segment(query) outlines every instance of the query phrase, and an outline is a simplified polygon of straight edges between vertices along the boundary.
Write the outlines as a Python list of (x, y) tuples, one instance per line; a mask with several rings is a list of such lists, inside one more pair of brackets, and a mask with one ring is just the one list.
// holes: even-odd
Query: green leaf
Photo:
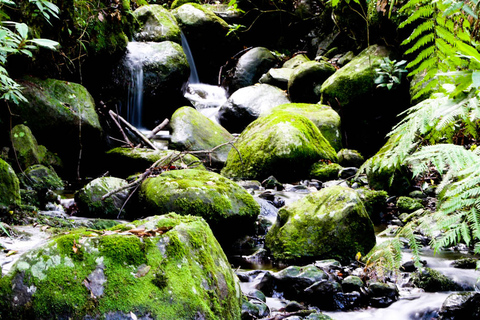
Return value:
[(28, 41), (31, 42), (39, 46), (53, 50), (56, 50), (56, 47), (59, 46), (59, 43), (55, 41), (48, 39), (38, 38), (40, 39), (32, 39)]
[(471, 79), (472, 77), (472, 84), (475, 88), (479, 88), (480, 86), (480, 71), (473, 71), (472, 74)]
[(23, 39), (27, 39), (28, 33), (28, 26), (24, 23), (15, 23), (15, 27), (17, 31)]

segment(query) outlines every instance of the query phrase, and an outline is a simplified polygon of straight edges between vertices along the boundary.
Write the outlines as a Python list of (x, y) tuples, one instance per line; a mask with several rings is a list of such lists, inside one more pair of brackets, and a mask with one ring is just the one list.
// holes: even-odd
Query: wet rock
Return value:
[(255, 47), (242, 55), (238, 61), (234, 73), (232, 83), (232, 90), (235, 91), (241, 88), (253, 85), (259, 81), (260, 77), (277, 64), (277, 59), (267, 48), (261, 47)]
[(452, 320), (475, 319), (480, 319), (480, 293), (476, 292), (465, 292), (463, 293), (454, 293), (450, 294), (444, 302), (440, 310), (439, 315), (439, 320)]
[(353, 260), (358, 251), (365, 255), (375, 244), (373, 225), (358, 194), (350, 188), (337, 186), (323, 189), (307, 196), (280, 209), (277, 221), (267, 234), (266, 239), (266, 245), (271, 251), (274, 258), (287, 261), (308, 260), (314, 260), (324, 258), (333, 258), (343, 261)]
[[(140, 319), (240, 319), (241, 309), (241, 292), (237, 277), (233, 273), (222, 249), (203, 219), (191, 216), (185, 217), (174, 214), (170, 214), (137, 221), (116, 227), (123, 233), (107, 232), (101, 235), (90, 231), (78, 231), (57, 237), (41, 247), (28, 252), (20, 258), (12, 270), (0, 280), (2, 319), (27, 319), (40, 318), (44, 319), (71, 318), (92, 319), (107, 318), (124, 319), (125, 313)], [(133, 228), (150, 232), (150, 236), (142, 238), (129, 231)], [(150, 266), (150, 271), (136, 278), (136, 272), (142, 264)]]
[(350, 275), (343, 279), (341, 284), (344, 292), (352, 292), (354, 291), (361, 292), (361, 290), (364, 286), (364, 283), (360, 277)]
[(167, 40), (181, 43), (181, 37), (180, 35), (181, 31), (174, 16), (166, 9), (162, 5), (153, 4), (151, 5), (144, 5), (140, 7), (133, 12), (134, 17), (138, 20), (141, 26), (139, 31), (134, 36), (134, 40), (139, 41), (146, 42), (150, 41), (155, 42), (167, 41)]
[(253, 231), (254, 223), (260, 211), (260, 206), (247, 191), (230, 180), (218, 174), (212, 172), (190, 169), (174, 170), (164, 172), (158, 176), (147, 178), (142, 184), (139, 190), (139, 200), (141, 209), (132, 214), (143, 215), (150, 215), (168, 212), (175, 212), (182, 215), (193, 215), (203, 217), (209, 224), (218, 239), (222, 242), (233, 242), (238, 237)]
[(304, 116), (280, 111), (265, 117), (259, 118), (253, 123), (241, 134), (236, 142), (237, 151), (231, 150), (222, 174), (231, 178), (251, 179), (262, 180), (272, 175), (282, 181), (294, 181), (308, 175), (309, 167), (317, 161), (323, 159), (336, 162), (336, 153), (314, 124)]
[(304, 54), (299, 54), (297, 55), (296, 55), (290, 59), (284, 62), (285, 63), (281, 66), (284, 68), (288, 68), (293, 69), (297, 67), (306, 62), (312, 61)]
[[(170, 123), (172, 129), (171, 142), (171, 147), (181, 151), (208, 151), (222, 144), (225, 144), (234, 140), (234, 138), (226, 129), (209, 119), (193, 108), (189, 107), (183, 107), (176, 110), (172, 116)], [(228, 153), (232, 147), (231, 145), (225, 145), (210, 153), (195, 153), (201, 159), (202, 159), (207, 166), (222, 167), (227, 159)]]
[(231, 133), (241, 133), (249, 124), (260, 116), (269, 114), (272, 109), (278, 105), (285, 104), (290, 102), (284, 92), (277, 88), (267, 84), (261, 84), (257, 85), (244, 87), (234, 92), (220, 108), (218, 112), (218, 122)]
[(27, 78), (19, 82), (24, 89), (22, 93), (28, 101), (27, 103), (22, 102), (12, 107), (12, 112), (18, 115), (19, 121), (26, 122), (39, 143), (58, 155), (64, 161), (64, 170), (60, 172), (62, 176), (77, 177), (80, 149), (81, 151), (81, 169), (96, 171), (99, 167), (99, 156), (103, 150), (103, 131), (95, 107), (95, 101), (86, 88), (79, 84), (60, 80), (48, 79)]
[(129, 183), (126, 180), (114, 177), (102, 177), (93, 180), (76, 192), (75, 197), (76, 202), (82, 216), (104, 218), (118, 218), (119, 216), (124, 217), (126, 212), (120, 212), (130, 192), (128, 189), (123, 190), (112, 195), (104, 200), (101, 200), (103, 196), (110, 192), (125, 186)]
[(363, 157), (358, 151), (349, 149), (342, 149), (337, 153), (339, 164), (345, 167), (355, 167), (359, 168), (364, 162), (364, 158)]
[(64, 188), (64, 184), (61, 178), (57, 174), (53, 168), (44, 166), (45, 165), (37, 164), (32, 166), (31, 166), (25, 170), (24, 174), (20, 175), (20, 181), (23, 187), (27, 189), (42, 190), (61, 190)]
[(303, 267), (294, 266), (290, 266), (278, 272), (273, 274), (274, 280), (275, 290), (282, 293), (286, 299), (301, 299), (305, 297), (305, 290), (313, 284), (323, 280), (326, 280), (328, 276), (324, 271), (312, 265), (308, 265)]
[(12, 167), (6, 162), (2, 159), (0, 159), (0, 205), (8, 206), (11, 205), (19, 205), (21, 200), (20, 191), (20, 185), (19, 180), (16, 175)]
[(474, 269), (477, 267), (478, 259), (472, 258), (463, 258), (461, 259), (455, 260), (451, 265), (456, 268), (465, 269)]
[(288, 83), (289, 79), (293, 72), (293, 70), (289, 68), (271, 68), (268, 72), (263, 75), (262, 76), (259, 80), (259, 83), (262, 83), (271, 85), (279, 88), (283, 90), (287, 90), (288, 86)]
[(411, 213), (415, 211), (424, 207), (422, 204), (420, 200), (404, 196), (400, 196), (402, 197), (399, 197), (396, 204), (400, 212), (404, 212)]
[(289, 103), (287, 104), (283, 104), (273, 108), (271, 112), (282, 111), (297, 113), (305, 116), (315, 124), (322, 134), (329, 142), (332, 147), (337, 151), (342, 148), (341, 125), (340, 115), (329, 106), (320, 104), (296, 103)]
[(170, 166), (170, 169), (179, 168), (193, 168), (199, 170), (206, 170), (200, 159), (190, 154), (186, 154), (181, 158), (172, 162), (168, 159), (175, 157), (176, 151), (170, 150), (156, 150), (144, 148), (123, 148), (119, 147), (107, 151), (107, 159), (109, 163), (109, 172), (116, 177), (126, 178), (132, 175), (142, 173), (157, 161), (163, 158), (168, 160), (164, 163), (160, 163), (159, 166)]
[(305, 295), (305, 299), (310, 303), (322, 309), (327, 310), (345, 310), (345, 305), (343, 301), (343, 295), (342, 286), (338, 282), (329, 280), (321, 280), (304, 289)]
[(365, 188), (359, 188), (357, 192), (358, 192), (360, 196), (364, 203), (366, 209), (370, 217), (375, 224), (381, 222), (384, 216), (387, 211), (387, 201), (388, 195), (386, 191), (380, 190), (373, 190)]
[(310, 61), (302, 64), (295, 68), (289, 79), (288, 86), (288, 92), (291, 102), (314, 103), (320, 102), (320, 88), (324, 81), (333, 74), (336, 72), (335, 68), (327, 62), (321, 61), (322, 62)]
[(399, 295), (397, 287), (393, 284), (382, 283), (378, 282), (368, 283), (369, 300), (369, 304), (373, 307), (379, 308), (383, 308), (387, 307), (398, 299), (398, 295)]
[(261, 277), (261, 279), (259, 283), (255, 285), (256, 289), (261, 291), (262, 292), (267, 296), (272, 296), (274, 291), (275, 285), (275, 278), (272, 272), (266, 271)]
[(288, 312), (293, 312), (306, 309), (306, 307), (300, 303), (296, 301), (289, 301), (285, 307), (284, 308), (285, 311)]

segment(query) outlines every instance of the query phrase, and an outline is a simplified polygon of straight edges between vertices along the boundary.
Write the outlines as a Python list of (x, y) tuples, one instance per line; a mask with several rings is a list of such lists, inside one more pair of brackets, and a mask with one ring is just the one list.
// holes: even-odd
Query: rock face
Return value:
[[(127, 47), (127, 52), (121, 64), (117, 69), (117, 73), (114, 80), (118, 89), (128, 93), (130, 89), (127, 84), (135, 81), (136, 77), (141, 77), (143, 85), (143, 108), (142, 115), (144, 127), (153, 127), (156, 120), (162, 120), (166, 117), (170, 117), (173, 112), (184, 103), (183, 94), (181, 90), (182, 85), (187, 81), (190, 73), (190, 68), (185, 54), (181, 45), (175, 42), (169, 41), (164, 41), (160, 42), (130, 42)], [(128, 99), (126, 93), (124, 99)], [(122, 109), (122, 113), (126, 112)]]
[(266, 48), (262, 47), (256, 47), (243, 54), (238, 61), (234, 73), (232, 83), (232, 91), (235, 91), (241, 88), (253, 85), (257, 83), (262, 75), (275, 66), (277, 62), (277, 60), (273, 54)]
[(242, 132), (235, 144), (237, 150), (230, 150), (226, 164), (222, 171), (223, 175), (232, 178), (263, 180), (272, 175), (281, 180), (290, 181), (307, 177), (311, 165), (320, 159), (329, 160), (335, 162), (337, 158), (334, 150), (312, 121), (301, 115), (297, 114), (279, 111), (268, 116), (257, 119)]
[[(170, 124), (172, 129), (171, 144), (175, 149), (182, 150), (196, 151), (205, 150), (209, 150), (217, 146), (234, 140), (233, 136), (224, 128), (206, 117), (195, 109), (190, 107), (183, 107), (176, 110), (172, 117)], [(197, 154), (208, 166), (223, 166), (231, 149), (231, 145), (226, 145), (209, 154)]]
[(208, 222), (219, 241), (232, 241), (236, 236), (245, 234), (253, 228), (256, 218), (260, 212), (260, 207), (250, 194), (242, 187), (216, 173), (191, 169), (167, 171), (156, 177), (146, 179), (142, 184), (139, 191), (139, 200), (143, 210), (142, 214), (152, 215), (174, 211), (179, 214), (201, 216)]
[(295, 68), (288, 82), (288, 91), (291, 102), (316, 103), (320, 101), (320, 88), (325, 80), (335, 73), (335, 68), (330, 64), (326, 62), (309, 61), (302, 64)]
[(175, 19), (171, 13), (161, 5), (151, 4), (153, 5), (144, 5), (135, 10), (133, 14), (136, 19), (140, 22), (141, 26), (140, 31), (134, 35), (135, 40), (145, 42), (153, 41), (151, 42), (172, 41), (177, 43), (181, 43), (181, 31)]
[(279, 214), (276, 222), (266, 235), (266, 245), (276, 259), (290, 261), (311, 261), (324, 258), (333, 258), (343, 261), (353, 260), (357, 252), (364, 254), (368, 253), (375, 244), (375, 238), (373, 225), (360, 198), (354, 190), (346, 187), (334, 186), (308, 195), (304, 198), (293, 203), (279, 210)]
[(342, 125), (349, 143), (346, 147), (358, 150), (367, 157), (373, 155), (385, 142), (384, 137), (398, 121), (397, 115), (410, 104), (407, 81), (403, 81), (401, 85), (394, 89), (376, 88), (374, 81), (377, 76), (375, 69), (379, 67), (383, 58), (388, 57), (392, 54), (387, 48), (377, 45), (373, 45), (363, 51), (351, 61), (338, 70), (321, 85), (321, 102), (330, 105), (336, 110), (341, 110), (342, 118)]
[(305, 116), (313, 122), (335, 150), (338, 151), (342, 148), (341, 123), (341, 119), (337, 112), (333, 110), (330, 106), (319, 104), (292, 103), (288, 104), (280, 105), (272, 109), (272, 112), (281, 111), (294, 112)]
[(20, 192), (19, 181), (12, 167), (8, 163), (1, 159), (0, 160), (0, 205), (4, 205), (6, 206), (11, 205), (16, 205), (20, 204)]
[(120, 214), (120, 210), (128, 196), (130, 190), (124, 190), (114, 194), (102, 201), (102, 197), (109, 192), (115, 190), (128, 184), (127, 181), (119, 178), (111, 177), (102, 177), (93, 180), (81, 189), (75, 194), (75, 201), (79, 208), (82, 216), (96, 217), (101, 218), (117, 218)]
[[(72, 164), (65, 167), (65, 173), (72, 176), (77, 173), (80, 150), (82, 151), (81, 162), (81, 169), (98, 168), (98, 155), (103, 145), (103, 133), (95, 107), (94, 99), (82, 85), (70, 82), (52, 79), (41, 80), (34, 78), (29, 78), (20, 82), (24, 88), (23, 93), (29, 103), (22, 102), (12, 111), (19, 116), (20, 121), (28, 123), (29, 127), (39, 142), (44, 145), (50, 150), (58, 154), (65, 164)], [(92, 163), (97, 164), (92, 167)]]
[(232, 38), (228, 37), (229, 26), (222, 18), (218, 17), (215, 13), (204, 6), (196, 3), (187, 3), (175, 8), (172, 12), (184, 34), (195, 61), (200, 80), (203, 83), (216, 84), (218, 80), (218, 71), (220, 68), (236, 50), (230, 49), (232, 45)]
[[(101, 318), (120, 319), (132, 318), (147, 319), (240, 319), (241, 293), (237, 278), (233, 273), (224, 253), (204, 220), (197, 217), (183, 217), (173, 214), (153, 217), (113, 228), (121, 233), (109, 231), (102, 234), (82, 230), (58, 237), (42, 247), (28, 252), (20, 258), (10, 273), (0, 279), (0, 314), (3, 319), (97, 319)], [(139, 230), (143, 230), (146, 236), (140, 237)]]
[(238, 90), (230, 96), (226, 103), (223, 104), (219, 110), (217, 118), (220, 124), (232, 133), (241, 133), (247, 126), (249, 124), (260, 116), (270, 113), (271, 109), (279, 105), (285, 104), (290, 102), (283, 91), (270, 85), (264, 84), (249, 86)]
[(193, 168), (201, 170), (205, 170), (205, 168), (199, 159), (193, 155), (187, 154), (170, 163), (169, 159), (176, 158), (179, 154), (179, 152), (168, 150), (156, 150), (144, 148), (126, 148), (118, 147), (107, 151), (107, 160), (109, 164), (109, 169), (112, 175), (119, 177), (126, 178), (131, 175), (142, 173), (157, 161), (163, 158), (166, 160), (164, 164), (158, 164), (161, 166), (168, 164), (177, 168)]

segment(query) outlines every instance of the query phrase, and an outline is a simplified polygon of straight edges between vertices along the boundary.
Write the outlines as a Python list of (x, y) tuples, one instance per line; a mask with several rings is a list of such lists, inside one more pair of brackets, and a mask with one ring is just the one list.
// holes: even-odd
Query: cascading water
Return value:
[(184, 95), (192, 104), (196, 109), (207, 117), (215, 121), (216, 121), (216, 115), (221, 105), (227, 101), (227, 94), (224, 88), (212, 85), (200, 83), (198, 75), (192, 54), (186, 38), (182, 32), (181, 36), (182, 42), (182, 46), (190, 66), (191, 73), (188, 82), (184, 88)]

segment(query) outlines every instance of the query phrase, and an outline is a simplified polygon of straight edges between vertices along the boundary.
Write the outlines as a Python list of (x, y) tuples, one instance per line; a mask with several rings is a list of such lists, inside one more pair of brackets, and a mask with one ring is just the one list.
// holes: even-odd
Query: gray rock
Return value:
[(232, 90), (235, 91), (241, 88), (253, 85), (257, 83), (262, 75), (275, 66), (277, 62), (277, 60), (273, 54), (266, 48), (262, 47), (255, 47), (241, 56), (236, 65), (232, 82)]
[(320, 88), (324, 81), (335, 73), (335, 69), (331, 64), (324, 62), (310, 61), (302, 64), (295, 68), (289, 79), (288, 86), (288, 92), (291, 102), (312, 103), (316, 103), (320, 101)]
[(134, 17), (138, 20), (141, 26), (139, 32), (133, 35), (136, 41), (146, 42), (153, 41), (151, 42), (172, 41), (181, 43), (181, 39), (180, 35), (181, 31), (174, 16), (166, 9), (162, 5), (153, 4), (151, 5), (144, 5), (140, 7), (133, 12)]

